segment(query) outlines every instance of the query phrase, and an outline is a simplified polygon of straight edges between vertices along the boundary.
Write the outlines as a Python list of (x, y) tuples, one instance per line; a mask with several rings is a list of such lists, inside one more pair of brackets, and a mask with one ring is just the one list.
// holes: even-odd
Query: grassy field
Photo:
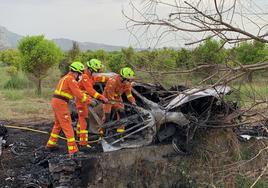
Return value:
[(52, 69), (51, 76), (47, 77), (43, 82), (43, 90), (41, 96), (37, 96), (35, 93), (35, 88), (33, 84), (29, 81), (25, 75), (21, 72), (17, 73), (20, 80), (23, 80), (23, 83), (30, 83), (25, 85), (22, 89), (8, 89), (4, 88), (6, 84), (11, 78), (7, 72), (8, 67), (0, 66), (1, 77), (0, 82), (0, 101), (1, 107), (0, 116), (0, 120), (13, 120), (15, 119), (38, 118), (53, 119), (53, 114), (50, 105), (50, 101), (57, 82), (59, 78), (59, 71), (56, 69)]
[[(53, 119), (53, 114), (51, 109), (50, 102), (53, 92), (58, 81), (60, 77), (60, 73), (56, 66), (49, 71), (49, 76), (43, 80), (42, 87), (42, 95), (38, 97), (35, 93), (35, 88), (32, 82), (30, 82), (25, 74), (21, 72), (18, 73), (17, 76), (20, 81), (20, 86), (24, 86), (19, 89), (8, 89), (4, 86), (10, 81), (11, 77), (8, 73), (8, 67), (7, 67), (0, 63), (0, 70), (1, 74), (0, 85), (0, 104), (2, 110), (0, 112), (0, 120), (8, 120), (32, 118), (38, 118)], [(241, 82), (236, 82), (230, 86), (235, 90), (230, 96), (226, 97), (232, 100), (238, 101), (242, 107), (248, 107), (252, 104), (254, 100), (260, 101), (261, 100), (268, 100), (268, 81), (267, 77), (262, 75), (257, 75), (252, 84)], [(191, 75), (167, 75), (161, 78), (153, 76), (147, 73), (143, 72), (137, 72), (137, 77), (139, 81), (146, 82), (159, 82), (164, 85), (168, 88), (173, 85), (185, 85), (190, 87), (199, 83), (201, 79), (196, 79)], [(260, 106), (267, 109), (267, 104)]]

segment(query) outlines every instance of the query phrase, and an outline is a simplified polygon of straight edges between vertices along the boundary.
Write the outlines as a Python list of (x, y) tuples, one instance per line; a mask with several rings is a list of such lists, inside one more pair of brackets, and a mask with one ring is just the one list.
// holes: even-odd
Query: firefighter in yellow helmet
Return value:
[[(96, 59), (92, 59), (86, 63), (87, 67), (84, 71), (82, 75), (82, 79), (80, 80), (78, 84), (81, 90), (85, 93), (94, 98), (102, 101), (107, 104), (108, 100), (105, 96), (104, 96), (96, 91), (93, 87), (96, 81), (97, 82), (108, 82), (106, 81), (110, 78), (109, 77), (103, 76), (94, 76), (93, 73), (97, 73), (102, 71), (102, 62)], [(88, 111), (88, 107), (86, 104), (82, 103), (78, 100), (76, 100), (76, 105), (78, 113), (78, 118), (77, 130), (77, 134), (79, 137), (79, 144), (81, 149), (87, 149), (87, 147), (91, 147), (88, 144), (88, 132), (87, 125)]]
[[(124, 94), (125, 93), (127, 98), (131, 104), (136, 104), (135, 98), (133, 96), (131, 91), (132, 89), (131, 81), (132, 82), (135, 76), (135, 75), (134, 71), (130, 68), (129, 67), (125, 67), (120, 70), (119, 74), (117, 74), (111, 78), (110, 79), (107, 83), (104, 89), (104, 95), (109, 101), (113, 101), (108, 104), (104, 104), (103, 106), (103, 110), (105, 115), (104, 119), (104, 123), (110, 121), (111, 111), (113, 109), (115, 109), (117, 113), (118, 113), (120, 118), (122, 118), (126, 117), (126, 116), (122, 99), (122, 94)], [(116, 129), (118, 133), (121, 133), (125, 131), (125, 126), (123, 125)], [(100, 133), (104, 133), (102, 129), (100, 129)]]
[(62, 130), (65, 136), (66, 136), (67, 140), (68, 151), (70, 155), (74, 155), (78, 150), (75, 140), (74, 133), (71, 123), (71, 117), (68, 105), (68, 102), (74, 98), (82, 104), (86, 105), (92, 102), (91, 98), (87, 95), (79, 88), (77, 80), (84, 70), (84, 65), (80, 62), (73, 62), (70, 66), (70, 70), (68, 74), (61, 78), (57, 86), (53, 96), (52, 102), (52, 107), (54, 112), (55, 122), (48, 141), (47, 144), (47, 149), (52, 149), (57, 147), (57, 142)]

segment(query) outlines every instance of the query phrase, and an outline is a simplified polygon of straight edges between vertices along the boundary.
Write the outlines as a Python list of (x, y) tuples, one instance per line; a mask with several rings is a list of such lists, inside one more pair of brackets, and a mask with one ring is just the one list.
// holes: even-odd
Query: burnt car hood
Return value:
[(227, 86), (215, 86), (217, 87), (209, 88), (199, 88), (189, 89), (182, 92), (172, 100), (170, 102), (165, 108), (167, 110), (171, 110), (180, 106), (184, 104), (199, 98), (212, 96), (213, 97), (219, 98), (221, 95), (225, 95), (231, 92), (231, 88)]

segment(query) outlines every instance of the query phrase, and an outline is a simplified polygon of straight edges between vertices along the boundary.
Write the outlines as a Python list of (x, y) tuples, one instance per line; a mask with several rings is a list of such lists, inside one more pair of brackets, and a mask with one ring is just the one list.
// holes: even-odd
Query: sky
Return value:
[[(0, 0), (0, 25), (5, 27), (11, 31), (21, 35), (37, 35), (44, 34), (48, 39), (57, 38), (67, 38), (82, 42), (92, 42), (123, 46), (136, 45), (135, 41), (130, 33), (126, 28), (127, 19), (122, 14), (122, 9), (131, 15), (129, 0)], [(256, 2), (258, 1), (262, 8), (268, 10), (268, 0), (253, 0)], [(162, 45), (172, 46), (175, 44), (168, 41)], [(166, 9), (162, 8), (160, 10), (164, 13), (170, 10)], [(139, 5), (142, 0), (133, 0)], [(143, 47), (151, 46), (149, 41)], [(167, 2), (174, 2), (174, 0), (163, 0)], [(175, 35), (170, 38), (174, 41)]]
[(121, 12), (123, 7), (127, 5), (127, 0), (0, 0), (0, 25), (5, 27), (11, 31), (23, 35), (28, 35), (43, 34), (48, 38), (67, 38), (83, 42), (93, 42), (117, 45), (128, 45), (129, 41), (129, 34), (125, 28), (126, 18), (125, 20)]

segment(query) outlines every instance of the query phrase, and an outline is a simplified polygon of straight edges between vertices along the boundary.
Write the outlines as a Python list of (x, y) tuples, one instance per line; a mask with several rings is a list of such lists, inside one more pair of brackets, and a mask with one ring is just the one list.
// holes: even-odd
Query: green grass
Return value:
[(10, 89), (6, 90), (3, 90), (2, 92), (5, 100), (15, 101), (17, 100), (21, 100), (25, 98), (24, 93), (23, 95), (23, 90), (19, 90)]
[(247, 146), (243, 146), (241, 145), (240, 151), (240, 155), (242, 160), (248, 160), (255, 156), (256, 154), (256, 150), (255, 152), (254, 148)]
[(33, 87), (33, 85), (27, 78), (23, 78), (23, 77), (19, 75), (14, 75), (16, 76), (12, 76), (4, 85), (3, 88), (6, 89), (20, 89), (29, 88)]
[[(235, 188), (246, 188), (251, 186), (254, 182), (254, 180), (252, 180), (247, 177), (241, 176), (242, 175), (237, 175), (235, 181)], [(255, 185), (254, 188), (267, 188), (268, 186), (268, 181), (262, 180), (263, 179), (259, 180)]]
[(10, 78), (7, 72), (8, 68), (9, 67), (1, 66), (0, 67), (1, 76), (0, 83), (0, 89), (3, 89), (4, 85), (9, 79)]
[[(9, 90), (3, 91), (4, 90), (0, 91), (0, 99), (1, 107), (0, 116), (0, 120), (7, 120), (20, 119), (37, 118), (41, 118), (52, 119), (53, 115), (49, 100), (36, 97), (26, 96), (25, 94), (25, 90)], [(34, 92), (33, 89), (32, 92)]]
[(235, 101), (238, 101), (240, 106), (248, 107), (255, 103), (257, 102), (255, 101), (264, 101), (268, 100), (268, 83), (264, 82), (254, 82), (250, 84), (249, 83), (243, 84), (242, 85), (236, 84), (231, 85), (231, 86), (233, 90), (232, 94), (230, 96), (226, 96), (226, 100), (227, 99)]
[[(40, 118), (38, 117), (52, 119), (53, 115), (50, 103), (51, 98), (55, 89), (55, 87), (59, 79), (60, 74), (56, 67), (53, 68), (49, 71), (50, 75), (43, 80), (42, 87), (42, 92), (41, 96), (37, 96), (35, 87), (33, 83), (29, 81), (27, 77), (24, 73), (20, 71), (18, 75), (19, 79), (19, 86), (23, 85), (22, 87), (14, 87), (17, 89), (8, 89), (4, 87), (7, 82), (11, 80), (11, 77), (7, 74), (8, 67), (0, 65), (1, 78), (0, 81), (0, 100), (1, 108), (5, 110), (0, 111), (0, 120), (20, 119), (33, 118)], [(27, 86), (22, 84), (27, 82)]]

